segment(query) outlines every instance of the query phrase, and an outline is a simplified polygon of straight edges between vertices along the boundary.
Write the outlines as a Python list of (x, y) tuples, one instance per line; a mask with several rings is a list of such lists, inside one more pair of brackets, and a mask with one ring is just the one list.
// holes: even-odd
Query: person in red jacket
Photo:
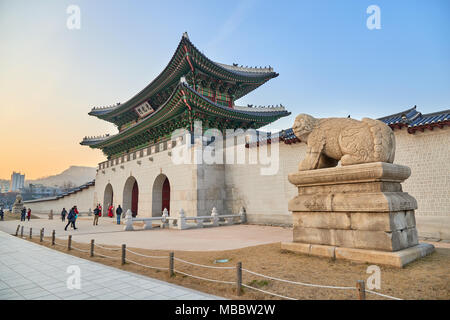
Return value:
[(32, 209), (28, 208), (27, 217), (28, 221), (30, 221), (31, 215), (31, 210)]
[(99, 217), (103, 216), (102, 215), (102, 208), (101, 204), (98, 204), (98, 207), (100, 211), (99, 213)]
[(114, 205), (110, 204), (108, 210), (108, 217), (113, 218), (114, 215), (113, 210), (113, 206)]

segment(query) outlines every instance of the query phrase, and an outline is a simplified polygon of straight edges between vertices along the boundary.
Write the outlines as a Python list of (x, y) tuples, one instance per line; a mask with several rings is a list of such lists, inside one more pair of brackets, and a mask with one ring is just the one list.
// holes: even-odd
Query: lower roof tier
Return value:
[(264, 126), (290, 114), (284, 107), (270, 108), (261, 108), (247, 107), (231, 108), (215, 103), (197, 92), (184, 81), (180, 82), (165, 103), (157, 110), (126, 129), (114, 135), (107, 135), (99, 137), (84, 138), (81, 144), (100, 149), (108, 156), (125, 153), (172, 134), (174, 130), (182, 128), (192, 129), (194, 121), (202, 121), (203, 129), (216, 128), (220, 130), (241, 128), (243, 129), (252, 128), (256, 129)]

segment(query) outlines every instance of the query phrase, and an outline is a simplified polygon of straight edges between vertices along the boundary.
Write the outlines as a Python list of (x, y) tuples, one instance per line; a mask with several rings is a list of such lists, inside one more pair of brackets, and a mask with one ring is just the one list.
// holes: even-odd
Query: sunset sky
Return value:
[[(366, 116), (375, 118), (402, 111), (415, 105), (424, 113), (450, 109), (450, 1), (380, 1), (376, 0), (332, 1), (112, 1), (0, 0), (0, 117), (1, 125), (0, 146), (0, 178), (9, 179), (12, 171), (20, 171), (31, 179), (58, 173), (72, 165), (94, 166), (105, 159), (101, 152), (78, 144), (84, 136), (117, 132), (113, 125), (88, 115), (91, 108), (126, 101), (142, 89), (161, 72), (169, 61), (184, 31), (188, 32), (192, 42), (212, 60), (224, 63), (254, 66), (272, 66), (280, 75), (236, 103), (244, 106), (248, 103), (262, 105), (282, 103), (293, 115), (273, 124), (270, 129), (290, 128), (296, 113), (308, 113), (318, 117), (338, 116), (359, 118)], [(369, 30), (366, 26), (367, 6), (377, 4), (381, 10), (381, 30)], [(78, 5), (81, 11), (81, 30), (68, 30), (66, 8), (71, 4)]]

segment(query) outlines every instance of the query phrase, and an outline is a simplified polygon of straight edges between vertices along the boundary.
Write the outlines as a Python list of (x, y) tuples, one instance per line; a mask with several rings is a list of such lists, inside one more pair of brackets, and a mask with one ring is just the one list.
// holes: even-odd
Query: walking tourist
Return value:
[(98, 204), (99, 212), (99, 217), (103, 216), (102, 215), (102, 208), (101, 204)]
[(123, 211), (120, 205), (118, 205), (118, 209), (117, 207), (116, 212), (117, 224), (120, 225), (120, 221), (121, 217)]
[(98, 221), (100, 210), (99, 211), (99, 207), (97, 204), (97, 206), (94, 210), (94, 218), (93, 223), (94, 227), (96, 225), (98, 225)]
[(3, 221), (4, 219), (4, 213), (3, 208), (0, 208), (0, 220)]
[(21, 211), (21, 221), (25, 221), (26, 217), (25, 219), (26, 215), (26, 208), (24, 207)]
[(65, 231), (67, 231), (67, 226), (68, 228), (69, 224), (76, 230), (75, 224), (76, 218), (75, 207), (72, 207), (69, 212), (68, 216), (67, 217), (68, 222), (66, 226), (65, 227)]
[(28, 208), (27, 217), (28, 221), (30, 221), (31, 215), (31, 210), (32, 209)]
[(65, 208), (64, 207), (61, 213), (61, 216), (62, 222), (65, 222), (65, 217), (66, 219), (67, 212)]
[(108, 217), (113, 218), (114, 215), (113, 210), (113, 206), (111, 203), (108, 208)]

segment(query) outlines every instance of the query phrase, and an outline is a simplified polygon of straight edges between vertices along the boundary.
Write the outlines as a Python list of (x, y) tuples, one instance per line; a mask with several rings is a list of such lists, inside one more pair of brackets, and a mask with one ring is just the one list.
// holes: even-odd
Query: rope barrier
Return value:
[(403, 299), (383, 294), (370, 290), (366, 289), (365, 292), (371, 293), (376, 295), (384, 297), (395, 300), (403, 300)]
[(154, 269), (165, 270), (169, 270), (169, 268), (161, 267), (157, 267), (145, 265), (134, 261), (127, 258), (124, 260), (134, 264), (144, 267)]
[(195, 276), (190, 274), (185, 273), (181, 271), (174, 269), (174, 272), (182, 274), (188, 276), (198, 279), (207, 281), (220, 283), (229, 284), (235, 284), (235, 282), (219, 280), (214, 279), (204, 278), (199, 276)]
[(231, 269), (235, 270), (237, 268), (233, 267), (224, 267), (210, 266), (199, 264), (194, 263), (184, 260), (174, 257), (174, 260), (182, 262), (188, 264), (196, 266), (205, 268), (220, 269)]
[(66, 247), (66, 245), (60, 244), (55, 241), (55, 245), (61, 246), (62, 247)]
[(70, 248), (81, 252), (87, 253), (91, 252), (88, 250), (80, 249), (73, 246)]
[(136, 255), (149, 258), (160, 259), (164, 258), (165, 259), (169, 257), (170, 256), (150, 256), (135, 252), (131, 250), (127, 249), (126, 250), (126, 251)]
[(321, 285), (311, 284), (299, 282), (292, 281), (278, 278), (272, 277), (254, 272), (243, 268), (242, 270), (247, 272), (251, 274), (263, 277), (274, 280), (288, 283), (293, 284), (306, 286), (311, 287), (325, 288), (334, 289), (350, 290), (354, 290), (357, 288), (355, 287), (347, 287), (331, 286)]
[(104, 255), (97, 253), (95, 253), (95, 256), (101, 256), (99, 257), (109, 258), (115, 260), (119, 260), (122, 258), (107, 256), (108, 255)]
[(263, 293), (275, 296), (286, 299), (291, 300), (298, 300), (290, 297), (289, 297), (277, 294), (267, 291), (243, 284), (240, 284), (244, 287), (258, 291), (262, 292)]
[(94, 243), (94, 246), (96, 246), (103, 249), (113, 251), (119, 251), (122, 249), (116, 248), (110, 248), (104, 247), (100, 245)]

